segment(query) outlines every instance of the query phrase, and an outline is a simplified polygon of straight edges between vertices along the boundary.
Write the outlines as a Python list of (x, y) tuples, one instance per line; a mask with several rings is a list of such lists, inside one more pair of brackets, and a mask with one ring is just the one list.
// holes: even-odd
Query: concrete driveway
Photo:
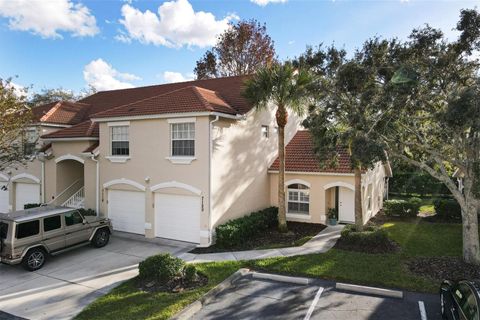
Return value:
[(27, 272), (20, 266), (0, 265), (0, 311), (17, 316), (33, 320), (42, 319), (71, 319), (93, 300), (107, 293), (121, 282), (137, 275), (137, 264), (149, 256), (161, 253), (171, 253), (177, 255), (192, 249), (194, 245), (156, 239), (151, 242), (146, 242), (143, 237), (117, 234), (106, 247), (98, 249), (88, 246), (54, 257), (50, 258), (42, 269), (36, 272)]

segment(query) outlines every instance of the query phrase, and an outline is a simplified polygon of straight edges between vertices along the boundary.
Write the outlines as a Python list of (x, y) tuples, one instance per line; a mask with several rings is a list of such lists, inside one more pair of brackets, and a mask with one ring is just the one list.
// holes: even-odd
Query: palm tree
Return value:
[(276, 120), (278, 127), (278, 149), (279, 165), (278, 188), (278, 198), (279, 212), (278, 216), (279, 224), (279, 229), (282, 233), (288, 231), (286, 220), (285, 195), (285, 127), (287, 123), (289, 111), (301, 116), (305, 114), (310, 96), (310, 88), (314, 82), (311, 73), (304, 69), (296, 69), (291, 63), (287, 62), (282, 64), (281, 63), (260, 69), (253, 77), (246, 81), (246, 87), (243, 95), (254, 105), (257, 110), (261, 110), (267, 108), (270, 102), (276, 106)]

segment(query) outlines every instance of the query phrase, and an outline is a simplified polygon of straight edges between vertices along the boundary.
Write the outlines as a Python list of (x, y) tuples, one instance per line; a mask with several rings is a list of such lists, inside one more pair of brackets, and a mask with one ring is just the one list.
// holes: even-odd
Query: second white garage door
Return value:
[(200, 233), (200, 223), (201, 201), (200, 197), (196, 196), (175, 195), (156, 193), (155, 196), (155, 236), (165, 238), (189, 242), (199, 243)]
[(6, 187), (8, 186), (8, 182), (4, 182), (0, 181), (0, 213), (8, 213), (9, 211), (9, 191)]
[(145, 196), (144, 192), (117, 190), (108, 190), (108, 217), (111, 219), (114, 230), (140, 234), (145, 234)]
[(16, 183), (15, 190), (16, 188), (15, 195), (15, 210), (24, 210), (24, 204), (38, 204), (40, 201), (40, 184), (20, 183)]

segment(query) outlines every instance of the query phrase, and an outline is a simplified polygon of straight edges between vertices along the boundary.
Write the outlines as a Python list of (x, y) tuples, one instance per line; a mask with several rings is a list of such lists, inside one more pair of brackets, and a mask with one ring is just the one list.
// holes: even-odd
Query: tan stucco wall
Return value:
[[(326, 199), (329, 199), (333, 208), (334, 200), (334, 192), (328, 191), (327, 193), (324, 188), (325, 186), (339, 182), (347, 183), (354, 186), (354, 175), (324, 175), (302, 174), (297, 174), (287, 173), (285, 177), (285, 182), (288, 187), (292, 180), (301, 180), (310, 184), (310, 217), (298, 218), (287, 217), (290, 221), (296, 221), (318, 223), (325, 223), (326, 219), (326, 209), (327, 211)], [(271, 205), (278, 206), (278, 173), (270, 173), (270, 193)]]
[[(149, 188), (161, 183), (174, 181), (190, 185), (202, 192), (204, 210), (201, 214), (200, 224), (200, 230), (208, 230), (208, 191), (209, 181), (208, 177), (209, 159), (209, 117), (196, 117), (195, 134), (195, 159), (189, 164), (175, 164), (166, 158), (170, 156), (170, 125), (167, 119), (137, 120), (129, 122), (130, 159), (123, 163), (113, 163), (107, 158), (110, 154), (110, 131), (107, 123), (100, 123), (100, 160), (101, 213), (108, 216), (107, 205), (108, 189), (132, 188), (122, 184), (117, 184), (106, 189), (102, 187), (107, 182), (118, 179), (127, 179), (140, 184), (145, 187), (146, 203), (145, 222), (153, 228), (145, 230), (146, 237), (154, 237), (155, 233), (153, 229), (155, 225), (154, 205), (154, 195)], [(173, 188), (169, 189), (163, 189), (157, 192), (168, 193), (186, 194), (184, 189)], [(200, 240), (208, 242), (208, 237)]]
[[(377, 214), (379, 210), (383, 208), (383, 200), (385, 188), (385, 180), (386, 174), (385, 167), (381, 163), (377, 163), (373, 168), (368, 170), (362, 177), (362, 201), (364, 217), (364, 222), (366, 222), (371, 218)], [(367, 206), (368, 198), (371, 195), (372, 205), (371, 210), (368, 210)]]
[[(244, 120), (238, 121), (221, 120), (214, 123), (213, 136), (212, 181), (212, 228), (229, 220), (269, 206), (270, 202), (270, 183), (267, 170), (277, 156), (277, 148), (278, 144), (274, 106), (270, 106), (267, 110), (261, 111), (252, 110)], [(294, 115), (290, 115), (286, 129), (285, 139), (287, 144), (297, 131), (300, 125), (300, 119)], [(269, 125), (269, 138), (262, 137), (261, 125)]]
[[(302, 219), (289, 217), (287, 215), (288, 220), (317, 223), (325, 223), (326, 219), (326, 214), (329, 207), (334, 207), (335, 201), (335, 194), (333, 186), (325, 190), (325, 186), (330, 185), (334, 185), (337, 183), (346, 183), (354, 188), (354, 175), (308, 174), (297, 174), (287, 173), (285, 179), (287, 186), (291, 180), (302, 180), (310, 184), (310, 217), (306, 217)], [(383, 208), (383, 194), (385, 186), (385, 179), (386, 175), (384, 167), (380, 162), (375, 167), (367, 171), (362, 177), (362, 201), (364, 221), (365, 223), (372, 217), (377, 214), (380, 209)], [(278, 173), (270, 173), (270, 196), (272, 205), (278, 206)], [(369, 194), (372, 198), (372, 206), (371, 210), (367, 210), (367, 202)], [(371, 184), (370, 193), (368, 191)]]

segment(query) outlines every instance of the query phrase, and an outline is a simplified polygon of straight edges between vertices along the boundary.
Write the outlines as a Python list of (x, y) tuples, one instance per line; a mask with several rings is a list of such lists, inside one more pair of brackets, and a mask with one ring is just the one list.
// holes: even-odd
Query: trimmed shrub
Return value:
[(365, 226), (363, 231), (360, 232), (356, 230), (356, 225), (348, 225), (343, 229), (341, 233), (341, 237), (342, 241), (346, 244), (358, 246), (364, 246), (381, 245), (388, 241), (388, 236), (386, 231), (382, 228), (374, 226)]
[(27, 209), (34, 208), (42, 206), (42, 204), (40, 203), (29, 203), (24, 205), (24, 209)]
[(394, 170), (395, 174), (394, 177), (390, 178), (389, 185), (389, 192), (396, 194), (412, 195), (417, 194), (422, 196), (427, 195), (451, 195), (451, 193), (445, 185), (426, 173), (419, 171), (410, 171), (406, 172), (401, 170)]
[(234, 247), (242, 243), (247, 238), (258, 234), (278, 224), (278, 208), (274, 207), (272, 207), (256, 212), (254, 212), (249, 215), (229, 221), (226, 223), (216, 227), (216, 243), (218, 247), (229, 248)]
[(433, 202), (436, 214), (437, 214), (438, 218), (446, 220), (461, 220), (461, 208), (457, 201), (453, 199), (435, 199)]
[(422, 200), (418, 198), (413, 197), (408, 200), (386, 200), (384, 203), (384, 211), (387, 216), (412, 217), (414, 217), (418, 215)]
[(184, 278), (186, 282), (191, 283), (195, 282), (197, 280), (198, 274), (195, 266), (191, 264), (187, 264), (184, 269)]
[(162, 285), (166, 285), (172, 281), (178, 276), (182, 276), (182, 272), (185, 267), (185, 262), (181, 259), (175, 257), (168, 253), (152, 256), (143, 261), (139, 265), (139, 278), (143, 280), (149, 281), (153, 280)]

